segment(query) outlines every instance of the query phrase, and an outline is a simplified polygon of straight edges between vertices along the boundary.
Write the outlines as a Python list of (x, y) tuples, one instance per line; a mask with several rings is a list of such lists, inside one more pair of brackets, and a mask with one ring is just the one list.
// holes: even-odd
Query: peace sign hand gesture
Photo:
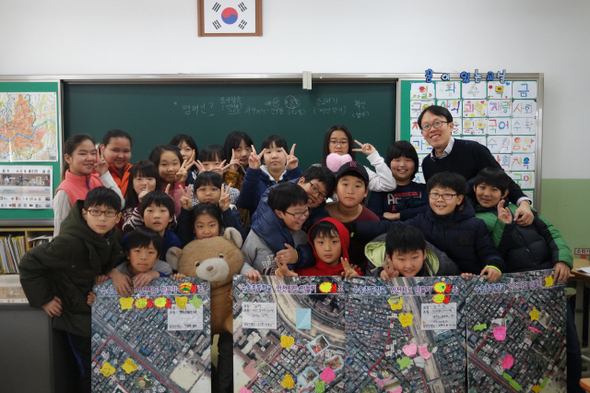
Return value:
[(504, 207), (505, 200), (501, 199), (503, 200), (500, 200), (497, 206), (498, 219), (500, 219), (503, 223), (507, 224), (511, 224), (513, 220), (512, 215), (510, 211), (507, 207)]
[(252, 151), (248, 160), (249, 164), (249, 167), (256, 170), (259, 170), (261, 166), (261, 161), (262, 157), (266, 151), (266, 148), (263, 149), (260, 154), (257, 154), (254, 145), (251, 146)]
[(232, 156), (229, 165), (229, 169), (233, 171), (238, 171), (240, 167), (240, 162), (236, 149), (232, 149)]
[(182, 195), (180, 199), (181, 207), (186, 210), (191, 210), (193, 206), (192, 203), (192, 197), (191, 199), (192, 189), (193, 185), (186, 186), (186, 190), (182, 185), (183, 184), (179, 184), (179, 186), (178, 186), (182, 193)]
[(289, 154), (287, 155), (286, 151), (282, 148), (281, 148), (284, 154), (285, 153), (287, 157), (286, 160), (286, 164), (287, 170), (291, 170), (297, 168), (299, 160), (298, 159), (294, 154), (296, 144), (293, 144)]
[(383, 262), (383, 271), (381, 271), (380, 276), (382, 279), (386, 280), (390, 280), (391, 278), (395, 278), (399, 276), (399, 271), (398, 271), (394, 268), (392, 263), (390, 263), (386, 258)]
[(275, 261), (278, 267), (278, 268), (275, 272), (275, 276), (280, 279), (282, 279), (285, 277), (297, 277), (298, 275), (299, 274), (293, 272), (288, 269), (287, 264), (283, 262), (280, 258), (275, 257)]
[(230, 207), (231, 199), (229, 192), (231, 185), (226, 185), (222, 183), (221, 188), (221, 193), (219, 201), (219, 206), (223, 212), (224, 211), (225, 211)]
[(355, 140), (355, 143), (359, 145), (362, 148), (358, 149), (352, 149), (352, 151), (359, 152), (361, 152), (368, 156), (376, 151), (375, 147), (372, 145), (368, 143), (364, 144), (360, 142), (357, 140)]
[(97, 151), (97, 160), (95, 164), (94, 165), (94, 170), (101, 176), (107, 172), (108, 170), (108, 163), (105, 161), (104, 156), (104, 146), (101, 146)]
[(188, 176), (188, 169), (194, 164), (194, 160), (195, 152), (193, 151), (190, 158), (184, 160), (184, 161), (179, 170), (175, 175), (175, 182), (185, 182)]
[(351, 267), (347, 258), (345, 258), (341, 257), (341, 262), (344, 269), (343, 273), (342, 271), (342, 276), (346, 277), (344, 278), (346, 279), (350, 279), (355, 277), (359, 277), (358, 273)]

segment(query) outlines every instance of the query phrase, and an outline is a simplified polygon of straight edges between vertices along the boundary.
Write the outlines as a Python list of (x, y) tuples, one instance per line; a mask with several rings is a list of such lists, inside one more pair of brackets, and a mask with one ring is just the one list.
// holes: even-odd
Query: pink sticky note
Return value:
[(510, 355), (507, 354), (505, 357), (503, 362), (502, 365), (505, 369), (510, 369), (514, 363), (514, 358)]
[(417, 350), (417, 345), (415, 344), (409, 344), (411, 345), (407, 345), (402, 348), (403, 352), (408, 356), (413, 356), (416, 354)]
[(239, 391), (239, 393), (251, 393), (253, 392), (245, 387), (241, 387)]
[(420, 346), (419, 348), (419, 352), (422, 357), (426, 360), (427, 360), (431, 357), (431, 353), (429, 352), (428, 351), (426, 346)]
[(391, 391), (393, 393), (402, 393), (402, 388), (400, 387), (401, 388), (397, 388)]
[(326, 367), (322, 372), (320, 378), (322, 380), (328, 383), (332, 382), (335, 378), (336, 377), (335, 373), (332, 368), (328, 367)]
[(493, 329), (493, 333), (496, 340), (500, 341), (504, 341), (506, 338), (506, 327), (504, 326), (500, 326)]
[(542, 334), (543, 333), (539, 330), (533, 327), (528, 326), (530, 327), (527, 328), (533, 331), (533, 332)]

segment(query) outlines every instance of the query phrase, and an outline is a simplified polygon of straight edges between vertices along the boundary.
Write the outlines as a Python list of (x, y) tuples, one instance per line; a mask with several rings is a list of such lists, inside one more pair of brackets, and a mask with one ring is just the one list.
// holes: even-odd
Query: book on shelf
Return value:
[(0, 252), (2, 260), (1, 268), (3, 274), (19, 273), (18, 267), (18, 263), (25, 253), (25, 247), (24, 236), (14, 236), (10, 235), (7, 237), (0, 237)]

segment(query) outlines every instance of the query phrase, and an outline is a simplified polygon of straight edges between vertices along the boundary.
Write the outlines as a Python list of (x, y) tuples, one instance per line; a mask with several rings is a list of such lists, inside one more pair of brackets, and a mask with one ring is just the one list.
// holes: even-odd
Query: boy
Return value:
[[(279, 185), (270, 191), (268, 201), (268, 205), (274, 211), (268, 217), (273, 227), (278, 226), (282, 226), (288, 231), (295, 248), (299, 245), (307, 242), (307, 236), (301, 229), (309, 214), (309, 209), (307, 205), (307, 201), (308, 197), (303, 188), (294, 183), (286, 182)], [(266, 243), (266, 239), (262, 238), (252, 230), (247, 237), (242, 248), (244, 256), (244, 264), (240, 274), (244, 274), (251, 280), (256, 281), (261, 278), (260, 273), (267, 275), (271, 275), (277, 267), (274, 262), (275, 254)]]
[(558, 230), (533, 209), (533, 213), (535, 217), (532, 224), (527, 226), (520, 226), (513, 224), (513, 217), (517, 207), (512, 204), (504, 205), (509, 194), (511, 179), (502, 169), (489, 167), (480, 171), (474, 180), (473, 189), (477, 199), (476, 216), (485, 222), (494, 242), (505, 262), (505, 272), (509, 273), (513, 272), (548, 269), (555, 268), (555, 280), (564, 282), (569, 276), (570, 270), (573, 266), (573, 258), (571, 250)]
[(72, 349), (79, 363), (83, 391), (90, 392), (91, 339), (91, 310), (87, 303), (87, 297), (93, 286), (95, 277), (108, 272), (124, 257), (120, 245), (120, 233), (115, 227), (121, 216), (120, 207), (120, 198), (115, 191), (100, 186), (89, 191), (85, 200), (77, 200), (62, 224), (60, 234), (50, 242), (33, 248), (26, 253), (19, 263), (21, 284), (32, 307), (42, 307), (52, 319), (53, 329), (65, 331)]
[(286, 276), (343, 276), (347, 279), (358, 277), (363, 273), (358, 269), (354, 269), (350, 266), (349, 261), (348, 249), (350, 237), (349, 233), (343, 224), (336, 220), (328, 217), (318, 222), (310, 229), (309, 236), (309, 241), (312, 245), (316, 261), (314, 266), (299, 269), (295, 269), (296, 273), (290, 271), (286, 264), (277, 259), (277, 264), (280, 266), (274, 274), (280, 279)]
[(474, 210), (465, 199), (466, 182), (462, 176), (454, 173), (442, 172), (431, 177), (427, 184), (430, 205), (426, 213), (420, 214), (412, 219), (402, 222), (383, 221), (370, 223), (362, 222), (356, 223), (356, 236), (362, 238), (373, 238), (380, 234), (385, 233), (389, 228), (404, 225), (413, 225), (422, 231), (426, 240), (445, 253), (457, 264), (461, 272), (484, 275), (491, 281), (495, 281), (499, 279), (504, 268), (504, 262), (494, 247), (483, 221), (476, 218)]
[(385, 234), (379, 236), (367, 245), (365, 251), (366, 255), (369, 260), (369, 265), (368, 269), (374, 276), (378, 276), (386, 280), (400, 276), (408, 277), (423, 276), (448, 276), (460, 274), (459, 267), (444, 253), (425, 241), (423, 233), (417, 228), (412, 226), (400, 226), (391, 229)]

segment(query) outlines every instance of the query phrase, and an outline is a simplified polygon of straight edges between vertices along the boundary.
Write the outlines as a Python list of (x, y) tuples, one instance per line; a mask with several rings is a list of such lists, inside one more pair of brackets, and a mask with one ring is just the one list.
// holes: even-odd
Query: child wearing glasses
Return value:
[[(340, 166), (347, 162), (356, 160), (356, 152), (361, 152), (365, 154), (370, 164), (375, 168), (375, 172), (365, 167), (368, 174), (369, 180), (368, 188), (372, 191), (380, 191), (387, 192), (396, 189), (396, 182), (388, 166), (375, 148), (369, 143), (364, 144), (354, 140), (350, 131), (345, 125), (333, 125), (325, 133), (323, 142), (322, 157), (321, 165), (329, 168), (336, 174)], [(356, 143), (360, 148), (354, 148)]]
[(442, 172), (431, 177), (427, 183), (427, 189), (429, 196), (429, 207), (427, 211), (409, 220), (402, 222), (381, 221), (377, 222), (359, 222), (355, 224), (355, 235), (361, 238), (372, 239), (398, 225), (411, 225), (417, 227), (423, 232), (425, 239), (441, 251), (447, 254), (458, 266), (461, 272), (483, 275), (487, 274), (487, 280), (495, 281), (499, 279), (504, 269), (504, 261), (496, 250), (484, 222), (476, 217), (474, 209), (465, 199), (466, 181), (461, 175), (449, 172)]
[[(301, 229), (309, 214), (308, 197), (304, 189), (298, 185), (290, 182), (278, 184), (268, 194), (268, 205), (273, 212), (267, 215), (268, 222), (273, 228), (280, 227), (285, 229), (289, 234), (290, 238), (288, 244), (297, 249), (299, 245), (307, 243), (307, 234)], [(270, 239), (262, 237), (252, 230), (248, 235), (242, 247), (242, 252), (244, 256), (244, 264), (240, 274), (245, 274), (250, 280), (255, 281), (261, 278), (261, 274), (272, 275), (277, 268), (275, 261), (276, 253), (268, 246)], [(288, 263), (291, 269), (297, 266), (297, 260), (290, 260), (285, 263)], [(284, 261), (285, 257), (278, 255), (278, 260)]]
[(113, 190), (100, 186), (92, 189), (87, 193), (85, 199), (76, 201), (62, 224), (60, 232), (52, 241), (30, 249), (19, 262), (21, 284), (31, 306), (43, 308), (52, 319), (52, 325), (54, 329), (66, 332), (72, 350), (79, 361), (82, 384), (78, 391), (91, 392), (91, 309), (86, 302), (94, 284), (95, 277), (106, 274), (114, 268), (124, 257), (120, 244), (120, 232), (115, 227), (121, 216), (121, 197)]

